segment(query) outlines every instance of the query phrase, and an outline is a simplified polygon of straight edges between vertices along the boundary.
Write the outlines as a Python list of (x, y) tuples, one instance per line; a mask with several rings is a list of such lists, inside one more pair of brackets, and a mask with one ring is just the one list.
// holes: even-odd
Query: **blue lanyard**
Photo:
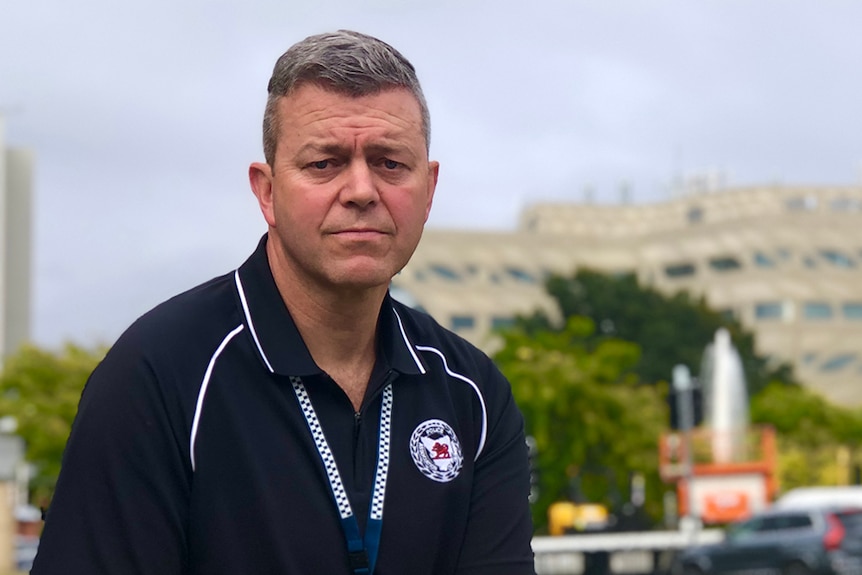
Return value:
[(364, 539), (360, 534), (359, 526), (351, 506), (334, 458), (308, 394), (300, 378), (291, 376), (290, 379), (328, 477), (331, 489), (341, 520), (342, 527), (346, 540), (350, 566), (355, 575), (373, 575), (378, 553), (382, 529), (383, 509), (389, 463), (391, 419), (393, 396), (391, 383), (383, 389), (378, 436), (378, 456), (369, 514)]

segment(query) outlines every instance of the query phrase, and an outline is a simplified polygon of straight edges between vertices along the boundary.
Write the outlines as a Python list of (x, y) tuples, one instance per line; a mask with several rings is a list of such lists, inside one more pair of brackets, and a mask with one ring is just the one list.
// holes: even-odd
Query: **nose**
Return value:
[(347, 171), (345, 180), (340, 191), (340, 195), (341, 201), (345, 204), (352, 204), (361, 208), (364, 208), (375, 203), (379, 200), (379, 193), (372, 169), (365, 161), (353, 161)]

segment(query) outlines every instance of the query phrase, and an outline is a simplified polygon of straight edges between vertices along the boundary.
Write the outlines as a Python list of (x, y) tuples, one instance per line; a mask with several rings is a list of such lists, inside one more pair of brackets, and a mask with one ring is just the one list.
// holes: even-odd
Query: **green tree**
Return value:
[[(696, 374), (699, 370), (704, 349), (713, 339), (716, 331), (722, 326), (728, 330), (741, 358), (750, 394), (754, 395), (772, 381), (794, 382), (792, 370), (787, 364), (773, 365), (767, 357), (756, 354), (754, 335), (734, 319), (709, 308), (703, 298), (694, 298), (684, 291), (668, 296), (652, 288), (641, 285), (633, 274), (608, 275), (589, 270), (579, 270), (573, 277), (550, 276), (546, 284), (548, 292), (557, 302), (563, 319), (576, 316), (590, 317), (598, 328), (592, 338), (599, 339), (611, 337), (637, 343), (641, 348), (642, 354), (634, 369), (643, 381), (652, 382), (667, 380), (674, 365), (685, 364)], [(521, 320), (526, 330), (554, 329), (553, 322), (541, 313)]]
[(612, 494), (617, 491), (627, 498), (627, 480), (631, 471), (644, 472), (651, 493), (652, 513), (657, 515), (660, 487), (657, 471), (657, 442), (667, 419), (666, 406), (659, 388), (641, 385), (633, 369), (638, 361), (640, 352), (636, 344), (608, 338), (598, 341), (591, 339), (596, 329), (589, 318), (572, 317), (562, 330), (529, 331), (517, 326), (501, 332), (505, 345), (495, 356), (495, 360), (512, 384), (513, 394), (524, 415), (527, 433), (536, 439), (540, 472), (540, 496), (534, 507), (534, 522), (541, 531), (547, 523), (547, 508), (554, 501), (569, 499), (572, 477), (581, 469), (607, 469), (616, 480), (616, 485), (604, 485), (585, 495), (594, 502), (613, 507)]
[[(780, 484), (784, 490), (803, 485), (832, 484), (850, 481), (852, 464), (862, 467), (862, 450), (856, 448), (862, 438), (862, 411), (834, 405), (798, 384), (789, 364), (776, 365), (755, 352), (755, 336), (732, 318), (709, 308), (703, 298), (694, 298), (684, 291), (670, 296), (639, 284), (634, 275), (606, 275), (583, 269), (571, 277), (551, 276), (545, 287), (557, 302), (565, 327), (540, 312), (519, 319), (515, 329), (503, 335), (505, 347), (496, 357), (512, 380), (516, 397), (525, 413), (529, 432), (541, 436), (545, 452), (539, 461), (551, 477), (542, 477), (545, 491), (536, 511), (543, 513), (548, 501), (562, 496), (566, 488), (568, 465), (588, 466), (603, 463), (651, 473), (658, 458), (654, 443), (667, 426), (666, 406), (654, 406), (656, 398), (667, 398), (667, 381), (675, 364), (685, 364), (697, 375), (704, 350), (721, 326), (727, 329), (741, 357), (749, 391), (752, 423), (773, 425), (778, 435)], [(643, 448), (637, 466), (614, 453), (610, 447), (639, 445)], [(644, 414), (644, 422), (621, 418), (621, 414)], [(648, 397), (643, 395), (644, 384), (659, 384)], [(639, 354), (619, 353), (620, 349), (639, 350)], [(606, 421), (623, 422), (609, 430)]]
[[(852, 481), (850, 465), (859, 463), (862, 453), (857, 453), (857, 446), (862, 438), (862, 412), (832, 404), (813, 392), (800, 387), (788, 387), (776, 383), (768, 386), (752, 399), (750, 409), (752, 422), (768, 424), (776, 429), (778, 440), (779, 462), (779, 474), (782, 490), (809, 485), (833, 485)], [(841, 463), (841, 453), (847, 454), (847, 460)]]
[(26, 458), (35, 468), (36, 472), (31, 482), (31, 497), (34, 502), (41, 505), (50, 500), (59, 473), (63, 451), (84, 385), (89, 375), (104, 355), (105, 350), (90, 351), (68, 343), (61, 351), (54, 353), (32, 346), (26, 346), (5, 360), (0, 381), (0, 416), (14, 416), (18, 422), (17, 432), (26, 442)]

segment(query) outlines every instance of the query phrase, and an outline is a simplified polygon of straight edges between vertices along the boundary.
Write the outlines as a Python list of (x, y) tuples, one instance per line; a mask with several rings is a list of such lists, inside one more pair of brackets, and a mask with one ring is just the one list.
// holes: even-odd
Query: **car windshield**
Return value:
[(728, 540), (738, 539), (759, 530), (762, 522), (762, 518), (756, 518), (730, 524), (726, 529), (726, 535)]

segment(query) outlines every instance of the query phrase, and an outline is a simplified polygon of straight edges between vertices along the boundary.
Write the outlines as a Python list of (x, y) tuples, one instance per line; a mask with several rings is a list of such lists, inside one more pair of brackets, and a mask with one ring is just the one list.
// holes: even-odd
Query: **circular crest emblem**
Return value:
[(410, 441), (411, 455), (416, 466), (426, 477), (438, 482), (448, 482), (454, 479), (458, 475), (463, 463), (463, 452), (459, 441), (453, 430), (446, 422), (436, 419), (430, 419), (418, 425), (412, 434)]

